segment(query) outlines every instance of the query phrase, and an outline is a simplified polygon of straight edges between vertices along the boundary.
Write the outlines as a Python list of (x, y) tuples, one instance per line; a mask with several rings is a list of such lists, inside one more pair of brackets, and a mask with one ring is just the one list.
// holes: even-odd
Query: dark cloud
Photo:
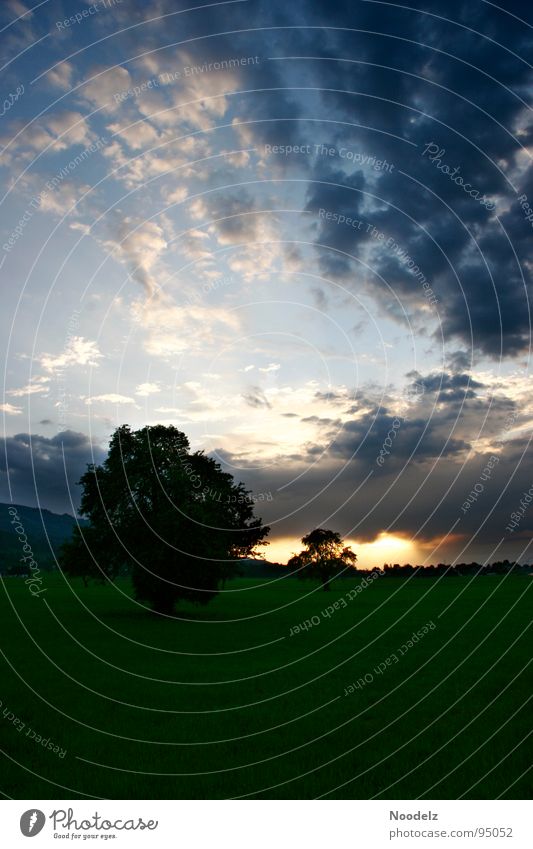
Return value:
[(423, 418), (403, 419), (381, 410), (366, 418), (345, 423), (341, 432), (335, 439), (330, 448), (330, 454), (371, 466), (380, 455), (380, 450), (385, 446), (388, 437), (393, 442), (386, 460), (391, 461), (395, 468), (400, 468), (408, 462), (422, 462), (440, 457), (459, 457), (471, 447), (467, 441), (453, 437), (449, 432), (449, 423), (442, 416), (428, 421)]
[(449, 373), (443, 372), (423, 377), (416, 373), (411, 373), (415, 380), (412, 386), (417, 388), (421, 395), (427, 392), (437, 394), (437, 401), (440, 403), (448, 403), (458, 401), (462, 401), (467, 398), (471, 399), (477, 397), (475, 389), (483, 388), (483, 384), (473, 378), (471, 374), (465, 373)]
[(447, 361), (447, 365), (452, 372), (463, 372), (472, 367), (472, 358), (466, 351), (457, 350), (448, 354)]
[[(406, 391), (407, 406), (395, 413), (393, 401), (382, 404), (359, 389), (356, 404), (350, 409), (347, 396), (340, 393), (321, 394), (320, 401), (329, 400), (337, 411), (342, 404), (358, 416), (341, 424), (339, 420), (307, 415), (303, 421), (317, 425), (324, 441), (302, 447), (301, 453), (270, 462), (267, 469), (258, 469), (255, 464), (220, 451), (220, 459), (254, 491), (273, 491), (274, 500), (262, 508), (263, 520), (272, 525), (274, 535), (300, 536), (312, 527), (327, 524), (369, 542), (385, 530), (426, 542), (450, 534), (464, 538), (465, 545), (478, 532), (482, 543), (493, 544), (510, 535), (505, 530), (511, 514), (532, 484), (533, 447), (524, 439), (509, 439), (510, 421), (514, 427), (526, 422), (513, 400), (502, 393), (497, 394), (467, 373), (446, 371), (426, 375), (415, 372), (408, 374), (417, 392)], [(533, 511), (519, 529), (526, 542), (533, 533)], [(474, 441), (481, 438), (494, 446), (494, 450), (477, 448)], [(475, 487), (483, 494), (470, 499), (467, 509), (462, 508)]]
[(242, 396), (245, 402), (252, 408), (270, 408), (271, 405), (261, 387), (257, 386), (251, 386)]
[(87, 464), (93, 462), (101, 463), (105, 456), (105, 452), (97, 446), (92, 445), (88, 437), (81, 433), (68, 430), (49, 438), (36, 434), (20, 434), (2, 439), (2, 453), (6, 460), (0, 474), (0, 500), (5, 501), (11, 500), (9, 485), (14, 502), (31, 506), (39, 504), (60, 513), (73, 511), (71, 498), (76, 509), (80, 498), (80, 489), (76, 484), (86, 469)]
[[(429, 452), (422, 461), (399, 465), (392, 455), (381, 470), (357, 458), (339, 463), (331, 459), (316, 466), (297, 458), (271, 465), (266, 470), (240, 469), (238, 474), (253, 491), (272, 491), (274, 498), (270, 504), (261, 505), (262, 519), (272, 526), (272, 535), (300, 537), (312, 527), (327, 525), (365, 541), (371, 541), (385, 531), (423, 542), (461, 535), (465, 546), (480, 544), (495, 545), (504, 540), (508, 544), (520, 538), (526, 542), (533, 537), (533, 510), (525, 515), (523, 522), (512, 536), (506, 530), (512, 512), (519, 508), (520, 500), (532, 485), (533, 448), (514, 440), (495, 452), (478, 453), (468, 459), (461, 450), (448, 450), (439, 460)], [(235, 473), (235, 459), (227, 455), (228, 466)], [(371, 448), (379, 448), (375, 441)]]
[[(531, 84), (531, 68), (519, 57), (528, 55), (533, 45), (532, 31), (503, 10), (433, 2), (418, 11), (389, 5), (385, 16), (379, 4), (359, 5), (355, 17), (352, 3), (316, 4), (306, 11), (306, 20), (318, 26), (327, 22), (329, 30), (315, 34), (313, 60), (293, 66), (303, 75), (312, 73), (328, 121), (321, 130), (325, 142), (394, 163), (394, 171), (373, 172), (364, 168), (364, 179), (345, 159), (342, 171), (336, 174), (337, 189), (315, 187), (332, 179), (331, 162), (325, 157), (311, 169), (307, 212), (321, 206), (370, 221), (387, 238), (393, 238), (421, 269), (438, 297), (440, 322), (437, 332), (492, 357), (512, 357), (528, 349), (530, 341), (530, 272), (533, 250), (530, 227), (516, 201), (516, 192), (533, 197), (533, 169), (529, 165), (512, 175), (520, 149), (532, 135), (532, 122), (526, 118), (524, 97)], [(332, 223), (318, 227), (316, 242), (360, 257), (364, 245), (370, 246), (373, 274), (369, 273), (365, 282), (383, 310), (401, 316), (382, 297), (386, 283), (408, 308), (423, 309), (425, 302), (417, 282), (396, 255), (355, 230)], [(321, 248), (318, 259), (324, 273), (360, 284), (361, 270), (357, 263)], [(502, 203), (501, 225), (492, 212), (449, 177), (454, 171), (475, 192)], [(376, 196), (372, 202), (352, 198), (354, 181)], [(434, 163), (423, 152), (432, 141), (443, 154)]]
[(207, 196), (204, 201), (206, 219), (205, 223), (212, 221), (220, 241), (224, 244), (240, 244), (255, 240), (260, 226), (260, 216), (255, 213), (257, 206), (252, 196), (241, 188), (238, 192), (225, 190)]
[(366, 232), (366, 224), (359, 230), (360, 211), (363, 205), (365, 181), (362, 172), (357, 172), (348, 178), (343, 171), (319, 164), (309, 176), (310, 183), (307, 192), (307, 200), (305, 211), (310, 214), (311, 227), (317, 231), (315, 242), (321, 270), (327, 277), (344, 278), (353, 273), (353, 265), (349, 256), (358, 256), (358, 248), (369, 238)]

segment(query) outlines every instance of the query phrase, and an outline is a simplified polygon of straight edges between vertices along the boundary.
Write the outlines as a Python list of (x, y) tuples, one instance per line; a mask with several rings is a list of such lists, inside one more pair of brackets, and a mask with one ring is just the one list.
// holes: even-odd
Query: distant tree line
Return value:
[[(533, 575), (533, 564), (520, 564), (514, 561), (504, 560), (488, 564), (471, 563), (449, 564), (440, 563), (436, 565), (386, 564), (381, 567), (375, 567), (370, 571), (379, 573), (388, 578), (405, 578), (409, 577), (424, 578), (505, 575), (512, 573), (516, 575)], [(267, 579), (277, 577), (277, 573), (290, 572), (284, 577), (314, 578), (321, 582), (324, 589), (329, 590), (334, 578), (350, 578), (367, 575), (369, 570), (356, 568), (346, 563), (340, 565), (330, 574), (322, 576), (316, 566), (298, 571), (299, 566), (297, 556), (286, 565), (271, 563), (244, 558), (236, 561), (234, 567), (226, 577), (257, 577), (254, 566), (264, 563), (266, 568), (262, 569), (261, 576)], [(68, 570), (72, 577), (81, 577), (86, 585), (91, 578), (97, 578), (96, 574), (87, 568), (87, 564), (77, 561), (77, 567), (72, 567)], [(0, 571), (9, 576), (27, 577), (28, 571), (23, 563), (11, 565)], [(125, 577), (130, 573), (125, 569), (119, 572)]]
[(427, 566), (406, 564), (402, 565), (385, 563), (382, 570), (385, 577), (408, 577), (412, 576), (426, 578), (446, 576), (455, 577), (478, 575), (505, 575), (510, 573), (521, 574), (533, 574), (533, 564), (522, 564), (507, 559), (489, 564), (481, 564), (476, 562), (455, 564), (451, 565), (442, 563)]

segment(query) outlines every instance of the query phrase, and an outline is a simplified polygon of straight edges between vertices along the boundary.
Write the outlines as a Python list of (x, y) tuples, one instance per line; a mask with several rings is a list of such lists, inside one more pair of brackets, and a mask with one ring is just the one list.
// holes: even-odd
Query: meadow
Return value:
[(358, 593), (361, 577), (336, 580), (327, 594), (314, 583), (288, 579), (263, 581), (240, 578), (229, 582), (218, 598), (205, 608), (182, 605), (175, 619), (160, 619), (140, 607), (131, 597), (127, 580), (112, 586), (89, 585), (48, 572), (45, 577), (46, 592), (33, 598), (21, 578), (3, 578), (0, 595), (1, 663), (0, 743), (4, 794), (14, 798), (388, 798), (529, 798), (533, 795), (531, 633), (533, 580), (527, 576), (427, 579), (380, 578)]

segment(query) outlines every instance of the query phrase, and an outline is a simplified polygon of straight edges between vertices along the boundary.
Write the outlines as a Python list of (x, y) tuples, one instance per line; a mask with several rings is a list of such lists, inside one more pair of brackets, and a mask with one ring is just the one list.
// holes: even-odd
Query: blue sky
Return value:
[[(220, 3), (193, 8), (170, 2), (45, 2), (35, 5), (9, 0), (2, 6), (2, 211), (0, 249), (5, 347), (4, 438), (9, 471), (2, 474), (2, 499), (72, 511), (80, 498), (74, 484), (87, 461), (102, 459), (110, 434), (118, 424), (173, 423), (256, 492), (272, 495), (259, 511), (272, 526), (270, 556), (284, 559), (314, 524), (334, 526), (358, 545), (368, 566), (386, 558), (439, 560), (510, 556), (528, 559), (533, 520), (526, 517), (511, 539), (504, 528), (530, 484), (531, 378), (529, 370), (532, 241), (527, 202), (533, 203), (530, 96), (532, 31), (522, 4), (457, 3), (452, 10), (439, 1), (409, 9), (389, 3)], [(499, 457), (479, 496), (464, 510), (463, 505), (493, 456)]]

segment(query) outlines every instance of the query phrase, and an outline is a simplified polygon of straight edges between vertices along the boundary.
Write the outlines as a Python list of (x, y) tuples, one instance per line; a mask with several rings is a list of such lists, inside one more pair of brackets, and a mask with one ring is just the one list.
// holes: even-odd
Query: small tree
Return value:
[(334, 578), (348, 569), (356, 567), (357, 555), (346, 545), (338, 532), (317, 528), (301, 539), (305, 549), (298, 554), (293, 556), (288, 563), (289, 567), (299, 570), (299, 577), (319, 579), (322, 583), (324, 591), (329, 591), (331, 582)]
[(75, 527), (71, 538), (62, 544), (59, 554), (59, 564), (64, 573), (72, 577), (77, 577), (81, 578), (85, 587), (92, 581), (103, 584), (107, 580), (114, 581), (118, 575), (128, 573), (127, 567), (118, 559), (113, 556), (113, 550), (110, 546), (109, 536), (102, 528), (101, 524), (89, 525), (84, 524)]
[(238, 558), (254, 554), (269, 530), (253, 513), (253, 501), (242, 483), (236, 484), (231, 475), (223, 472), (219, 464), (202, 452), (190, 452), (187, 437), (175, 427), (159, 425), (132, 431), (127, 425), (117, 428), (111, 439), (108, 456), (101, 466), (91, 465), (80, 480), (83, 490), (80, 513), (88, 519), (88, 526), (76, 531), (71, 541), (63, 548), (62, 567), (69, 575), (113, 580), (120, 574), (131, 574), (135, 597), (150, 604), (155, 611), (170, 615), (179, 599), (205, 604), (218, 593), (221, 581), (231, 573)]

